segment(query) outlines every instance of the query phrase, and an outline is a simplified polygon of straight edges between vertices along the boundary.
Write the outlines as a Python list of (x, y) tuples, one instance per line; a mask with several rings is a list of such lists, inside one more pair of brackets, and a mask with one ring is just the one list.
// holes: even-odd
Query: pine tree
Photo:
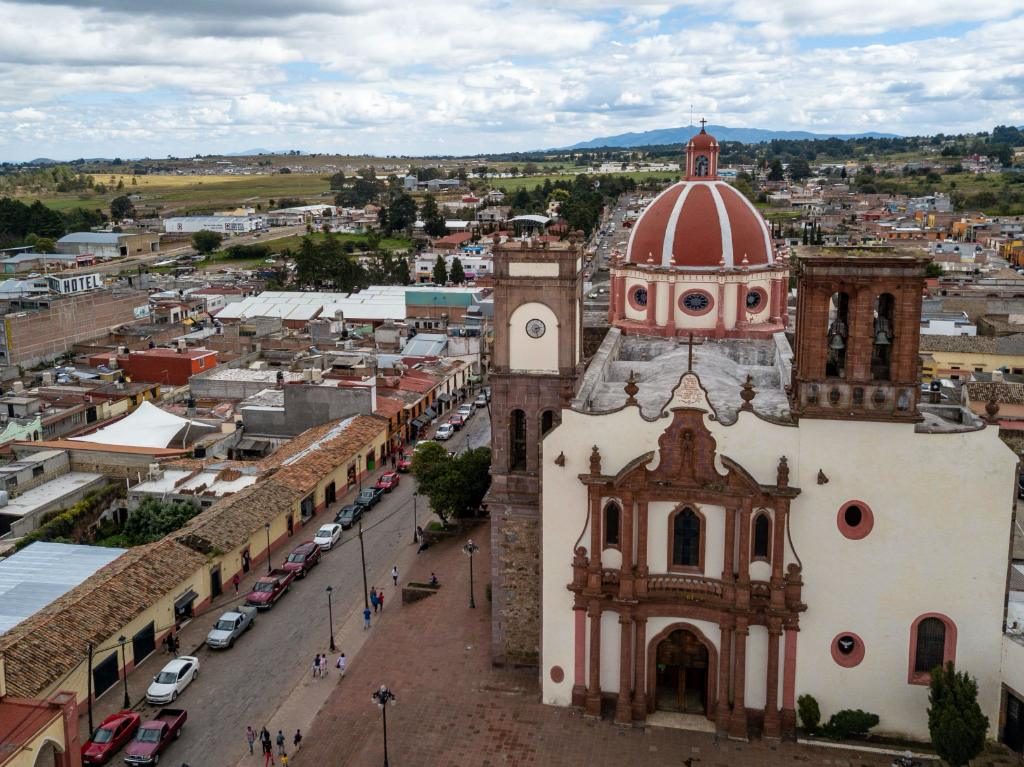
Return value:
[(456, 285), (460, 285), (466, 281), (466, 276), (461, 261), (458, 257), (454, 257), (453, 260), (449, 277), (450, 281)]
[(444, 286), (448, 280), (448, 274), (444, 257), (438, 254), (433, 270), (433, 280), (436, 285)]
[(950, 661), (946, 666), (934, 669), (931, 673), (928, 716), (929, 731), (932, 743), (939, 755), (952, 767), (964, 767), (983, 750), (989, 723), (977, 701), (977, 682), (965, 672), (956, 672)]

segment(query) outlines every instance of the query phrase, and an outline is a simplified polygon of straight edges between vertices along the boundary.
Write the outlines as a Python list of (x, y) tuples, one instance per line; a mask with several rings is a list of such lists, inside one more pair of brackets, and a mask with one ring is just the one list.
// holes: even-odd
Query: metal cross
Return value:
[(703, 339), (698, 341), (694, 341), (694, 334), (690, 331), (688, 339), (688, 367), (687, 372), (692, 372), (693, 368), (693, 357), (694, 345), (701, 345), (705, 343)]
[(707, 122), (706, 119), (703, 118), (700, 120), (702, 131), (703, 132)]

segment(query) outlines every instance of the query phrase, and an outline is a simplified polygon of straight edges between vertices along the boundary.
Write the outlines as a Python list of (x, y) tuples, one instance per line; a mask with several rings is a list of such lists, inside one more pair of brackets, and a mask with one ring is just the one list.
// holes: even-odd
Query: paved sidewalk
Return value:
[[(477, 610), (468, 609), (468, 562), (461, 550), (464, 539), (439, 544), (418, 556), (402, 580), (426, 580), (434, 570), (443, 586), (435, 596), (401, 607), (394, 599), (353, 662), (344, 681), (336, 685), (305, 735), (303, 747), (290, 763), (296, 767), (381, 765), (384, 754), (380, 711), (371, 701), (371, 692), (386, 683), (398, 698), (387, 714), (389, 759), (392, 767), (429, 767), (434, 765), (607, 767), (630, 765), (709, 767), (805, 765), (831, 765), (835, 767), (890, 767), (892, 756), (755, 740), (747, 744), (719, 740), (712, 735), (659, 727), (621, 728), (609, 721), (584, 719), (577, 710), (540, 705), (537, 671), (493, 669), (490, 663), (490, 604), (485, 593), (489, 556), (489, 528), (483, 524), (471, 536), (482, 547), (475, 559)], [(1008, 757), (981, 757), (976, 765), (1011, 764)]]

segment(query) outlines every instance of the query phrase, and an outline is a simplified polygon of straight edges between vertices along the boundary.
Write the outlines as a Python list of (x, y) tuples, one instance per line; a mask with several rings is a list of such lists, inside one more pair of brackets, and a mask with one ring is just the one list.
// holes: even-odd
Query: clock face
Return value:
[(530, 319), (526, 324), (526, 333), (532, 338), (537, 339), (544, 335), (546, 331), (545, 323), (539, 319)]

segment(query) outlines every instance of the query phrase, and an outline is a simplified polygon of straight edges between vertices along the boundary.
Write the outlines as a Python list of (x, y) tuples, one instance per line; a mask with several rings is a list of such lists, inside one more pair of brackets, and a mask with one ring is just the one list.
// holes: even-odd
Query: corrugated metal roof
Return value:
[(104, 232), (76, 232), (65, 235), (58, 240), (58, 244), (76, 243), (95, 244), (111, 244), (115, 245), (119, 243), (121, 238), (127, 236), (125, 233)]
[(4, 633), (87, 579), (102, 567), (118, 558), (125, 549), (46, 542), (35, 542), (8, 558), (0, 560), (0, 634)]

